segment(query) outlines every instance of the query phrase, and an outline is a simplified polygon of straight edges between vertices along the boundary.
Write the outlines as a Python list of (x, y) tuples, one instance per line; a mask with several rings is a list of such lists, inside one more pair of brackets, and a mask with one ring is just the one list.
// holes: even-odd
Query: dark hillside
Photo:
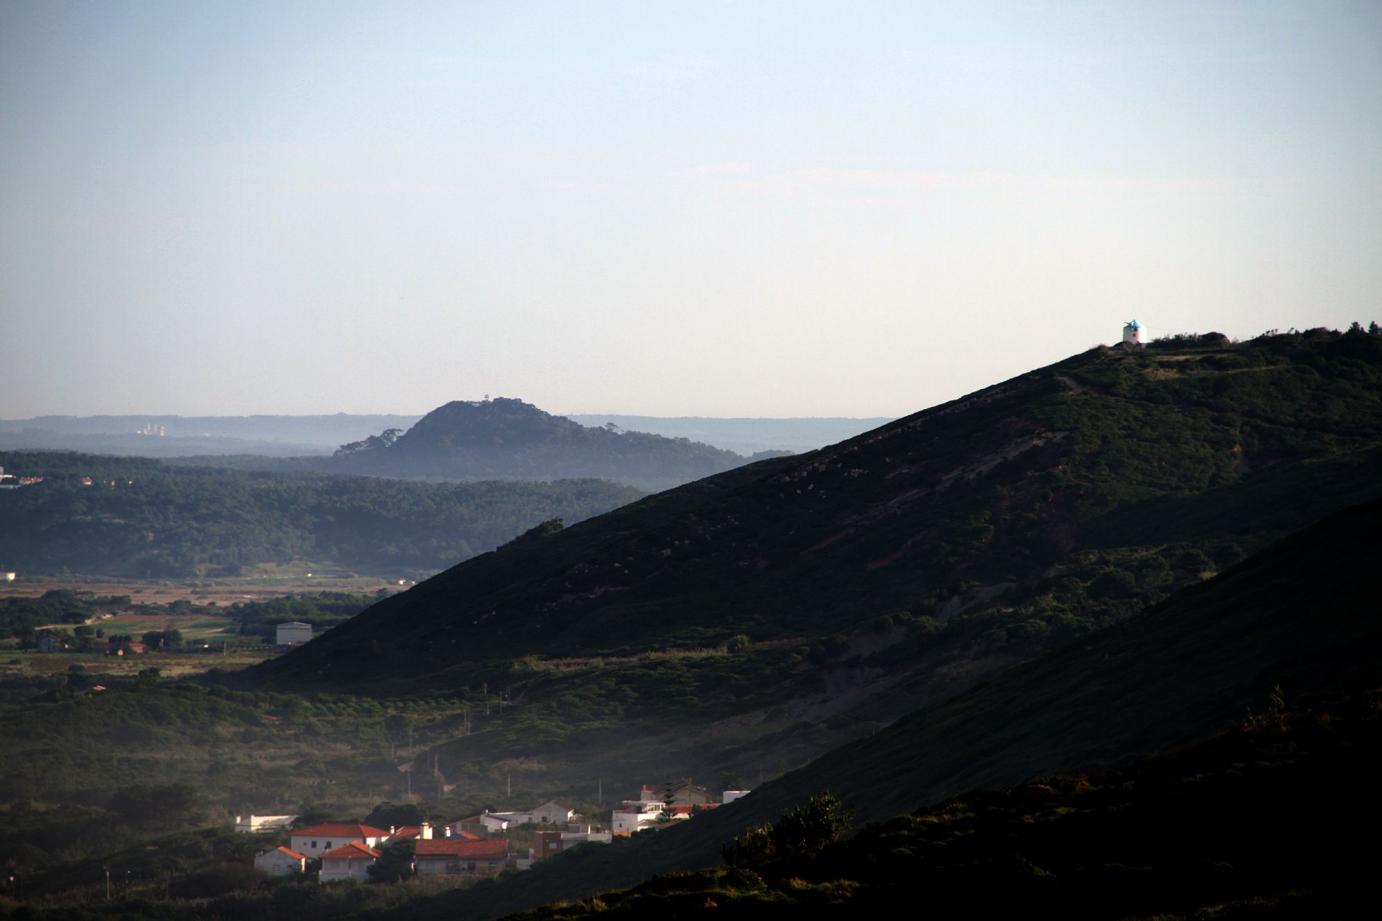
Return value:
[[(605, 848), (583, 849), (541, 865), (519, 879), (441, 900), (426, 916), (495, 917), (541, 904), (634, 884), (656, 873), (715, 865), (723, 845), (750, 824), (771, 820), (822, 790), (840, 795), (859, 823), (879, 821), (975, 788), (1004, 786), (1055, 773), (1114, 765), (1131, 756), (1191, 743), (1243, 723), (1271, 725), (1276, 687), (1290, 703), (1328, 694), (1347, 694), (1382, 685), (1382, 609), (1378, 608), (1373, 567), (1382, 554), (1382, 501), (1343, 512), (1266, 550), (1204, 584), (1182, 591), (1149, 612), (1036, 661), (1014, 668), (952, 700), (920, 710), (871, 737), (853, 742), (721, 809), (679, 827)], [(1248, 797), (1263, 811), (1256, 819), (1277, 817), (1278, 799)], [(1310, 799), (1288, 779), (1284, 786), (1303, 807)], [(1354, 786), (1342, 795), (1372, 796), (1369, 788)], [(1214, 770), (1236, 770), (1233, 757)], [(958, 874), (963, 867), (952, 863), (945, 872)], [(1319, 791), (1317, 774), (1306, 789)]]
[(875, 649), (856, 664), (896, 671), (888, 656), (935, 665), (951, 655), (995, 665), (1015, 661), (1129, 615), (1334, 509), (1382, 492), (1382, 336), (1316, 331), (1230, 345), (1199, 342), (1135, 353), (1099, 348), (811, 454), (762, 462), (663, 493), (564, 531), (471, 560), (373, 609), (331, 635), (264, 667), (259, 679), (277, 686), (348, 679), (357, 688), (380, 686), (406, 674), (419, 683), (446, 686), (448, 669), (528, 655), (589, 656), (720, 643), (739, 633), (756, 642), (792, 639), (815, 665), (860, 655), (857, 633), (873, 628), (895, 642), (893, 652)]
[(627, 892), (608, 893), (584, 902), (551, 906), (522, 916), (525, 920), (583, 918), (598, 909), (602, 916), (672, 918), (702, 914), (713, 905), (716, 917), (789, 918), (883, 914), (901, 904), (918, 903), (938, 917), (1054, 917), (1080, 919), (1219, 917), (1347, 917), (1369, 897), (1370, 849), (1357, 845), (1356, 830), (1382, 820), (1382, 800), (1375, 782), (1375, 767), (1382, 755), (1382, 696), (1376, 691), (1292, 711), (1274, 709), (1209, 742), (1112, 773), (1056, 777), (1016, 788), (977, 792), (874, 826), (814, 854), (786, 854), (751, 865), (660, 876)]

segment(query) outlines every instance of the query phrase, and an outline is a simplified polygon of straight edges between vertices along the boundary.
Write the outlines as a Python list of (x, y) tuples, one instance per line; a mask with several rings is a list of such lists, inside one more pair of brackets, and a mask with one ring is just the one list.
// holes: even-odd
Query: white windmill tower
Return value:
[(1134, 349), (1139, 349), (1142, 347), (1141, 334), (1141, 326), (1138, 321), (1134, 319), (1125, 324), (1123, 328), (1122, 341), (1123, 345), (1127, 348)]

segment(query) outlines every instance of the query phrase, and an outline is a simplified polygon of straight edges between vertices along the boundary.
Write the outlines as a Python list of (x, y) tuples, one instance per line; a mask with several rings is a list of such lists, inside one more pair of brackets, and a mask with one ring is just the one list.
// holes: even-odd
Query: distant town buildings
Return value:
[[(485, 812), (434, 826), (430, 822), (384, 829), (356, 822), (327, 822), (290, 830), (294, 815), (236, 816), (236, 832), (285, 834), (288, 843), (258, 852), (253, 865), (268, 876), (316, 874), (319, 883), (369, 879), (369, 870), (392, 843), (410, 841), (413, 845), (413, 868), (417, 876), (469, 879), (493, 877), (508, 869), (523, 870), (583, 844), (610, 844), (615, 835), (627, 835), (649, 828), (665, 828), (748, 794), (746, 790), (726, 790), (718, 797), (688, 782), (664, 785), (660, 792), (649, 785), (641, 788), (636, 799), (624, 801), (622, 810), (615, 810), (613, 827), (606, 830), (581, 821), (572, 806), (551, 800), (525, 811)], [(515, 849), (510, 835), (521, 827), (531, 836), (531, 846)]]
[(0, 489), (14, 489), (39, 483), (44, 480), (44, 476), (20, 476), (6, 473), (3, 466), (0, 466)]

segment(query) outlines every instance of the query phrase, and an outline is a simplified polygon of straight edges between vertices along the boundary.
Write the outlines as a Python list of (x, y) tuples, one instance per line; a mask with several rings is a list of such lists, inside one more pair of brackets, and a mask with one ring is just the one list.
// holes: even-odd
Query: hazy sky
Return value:
[(449, 399), (516, 395), (553, 411), (721, 415), (901, 415), (1115, 338), (1134, 316), (1156, 333), (1214, 329), (1238, 336), (1382, 317), (1382, 2), (667, 3), (63, 2), (4, 0), (0, 5), (0, 414), (422, 412)]

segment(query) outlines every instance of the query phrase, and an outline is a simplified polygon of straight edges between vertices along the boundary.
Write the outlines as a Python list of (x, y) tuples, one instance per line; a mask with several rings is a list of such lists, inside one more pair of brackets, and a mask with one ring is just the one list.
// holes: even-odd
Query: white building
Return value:
[(1125, 347), (1134, 348), (1140, 348), (1142, 344), (1140, 338), (1141, 332), (1141, 327), (1138, 321), (1134, 319), (1127, 323), (1123, 328), (1123, 335), (1122, 342)]
[(534, 808), (531, 812), (528, 821), (537, 824), (567, 824), (576, 814), (574, 810), (563, 804), (552, 801), (548, 801)]
[(389, 832), (374, 827), (357, 823), (326, 823), (295, 830), (290, 835), (290, 848), (311, 858), (323, 856), (327, 852), (351, 843), (358, 843), (368, 848), (374, 848), (389, 838)]
[(293, 815), (268, 815), (260, 816), (251, 814), (247, 816), (236, 815), (234, 830), (238, 833), (262, 833), (283, 831), (289, 829), (297, 817)]
[(310, 641), (313, 637), (313, 629), (310, 624), (299, 622), (287, 622), (277, 625), (276, 632), (276, 645), (299, 645)]
[(305, 872), (307, 857), (286, 847), (281, 846), (271, 850), (260, 852), (254, 859), (254, 867), (270, 876), (278, 877), (299, 875)]
[(751, 790), (726, 790), (722, 792), (721, 804), (729, 804), (749, 794)]
[(373, 865), (380, 855), (380, 850), (353, 841), (343, 846), (321, 854), (321, 869), (319, 873), (319, 881), (321, 884), (349, 880), (368, 881), (368, 868)]
[(507, 831), (514, 826), (532, 823), (534, 818), (530, 812), (494, 812), (492, 813), (485, 813), (479, 818), (487, 833), (491, 834), (502, 833)]

